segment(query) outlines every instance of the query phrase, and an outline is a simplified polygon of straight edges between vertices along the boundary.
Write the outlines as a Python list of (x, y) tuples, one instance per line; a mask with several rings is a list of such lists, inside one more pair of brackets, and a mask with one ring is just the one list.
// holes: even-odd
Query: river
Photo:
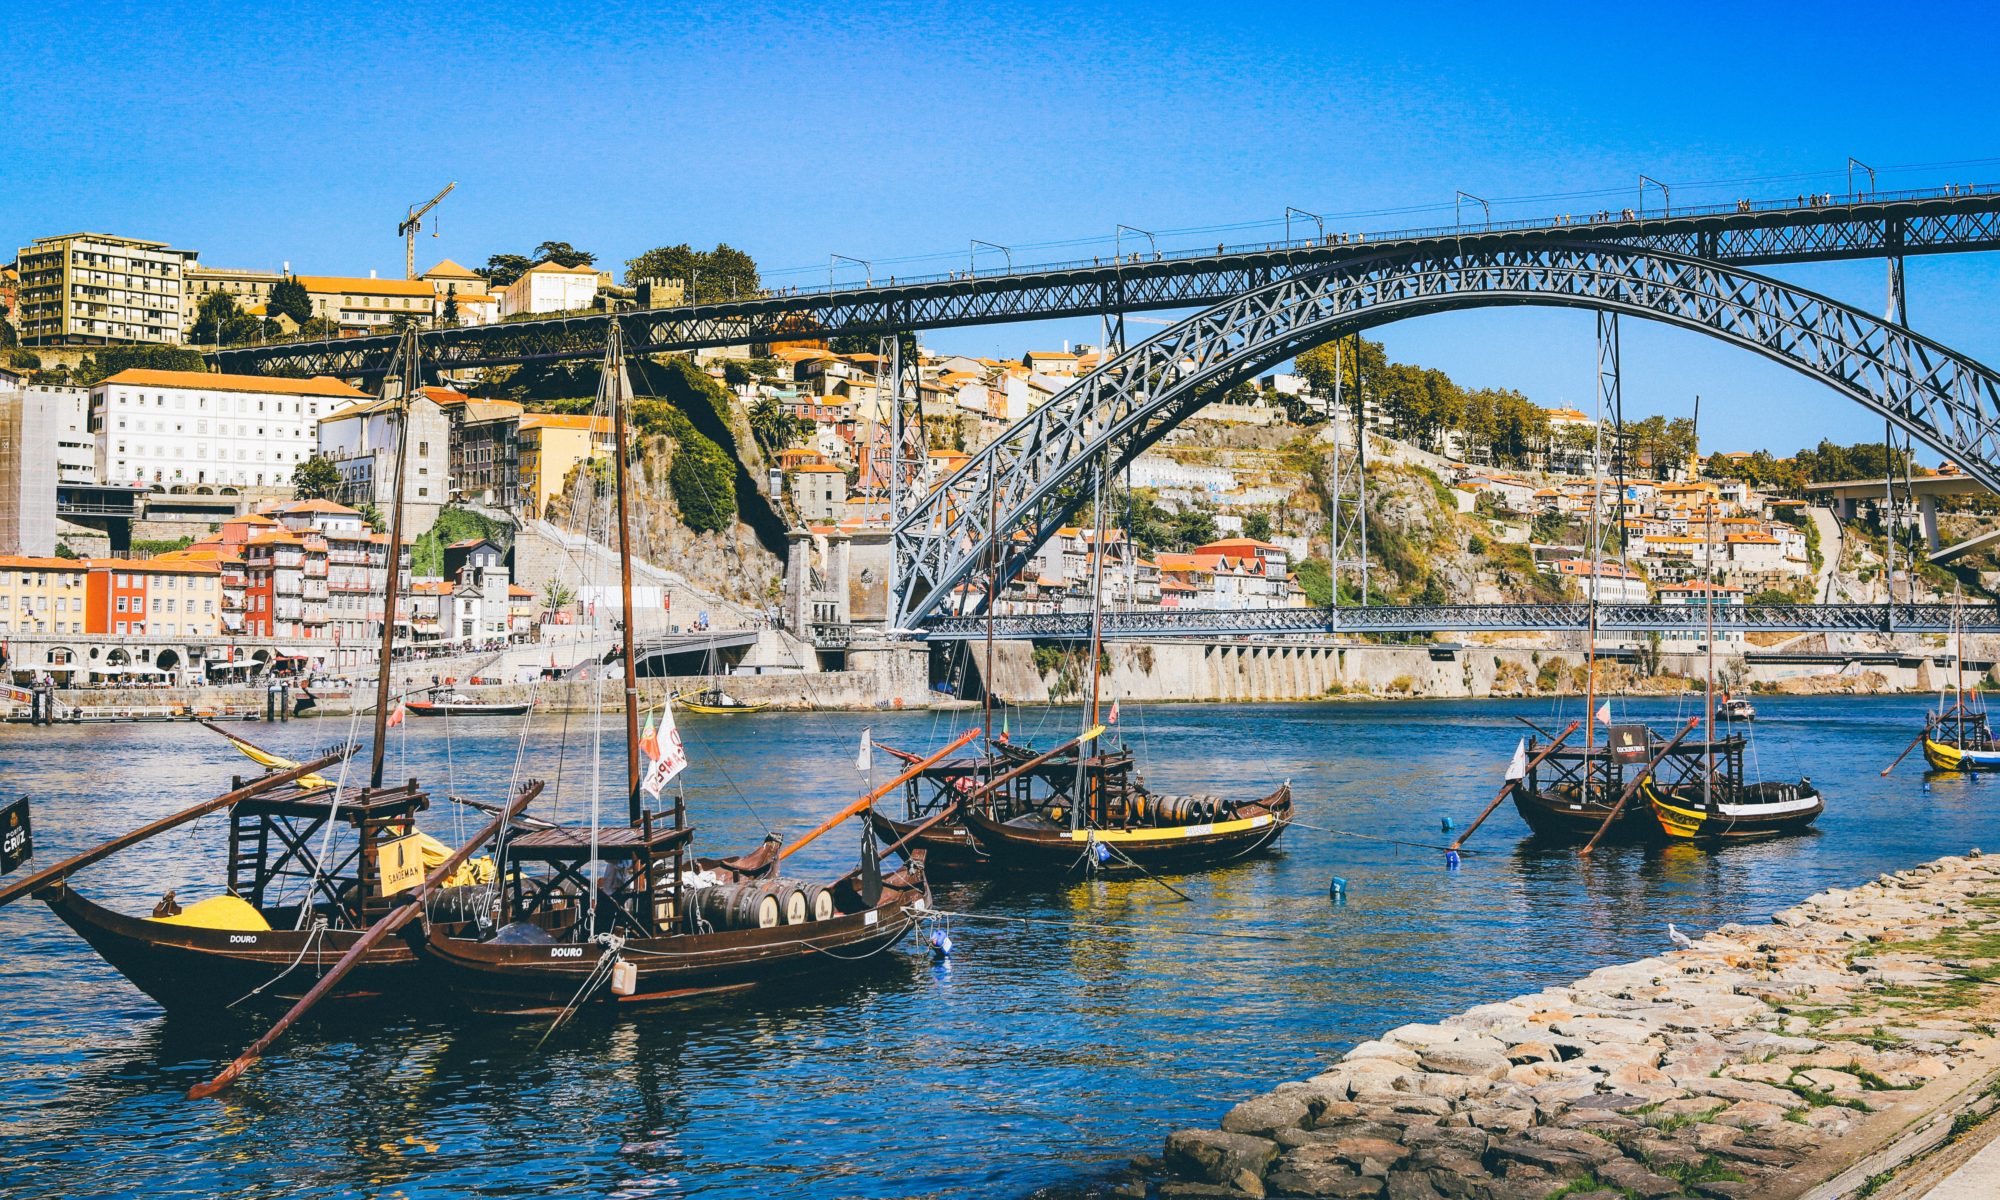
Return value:
[[(410, 1014), (304, 1026), (222, 1101), (190, 1103), (181, 1094), (241, 1046), (247, 1032), (182, 1027), (116, 975), (36, 902), (0, 913), (0, 1196), (431, 1197), (542, 1195), (754, 1197), (1014, 1197), (1088, 1177), (1185, 1125), (1213, 1125), (1228, 1103), (1311, 1071), (1344, 1046), (1406, 1020), (1431, 1018), (1665, 948), (1667, 921), (1692, 931), (1763, 916), (1814, 891), (1991, 842), (2000, 781), (1925, 780), (1917, 755), (1888, 780), (1877, 774), (1914, 734), (1922, 699), (1760, 698), (1751, 774), (1779, 780), (1810, 774), (1830, 799), (1815, 835), (1723, 851), (1606, 848), (1586, 865), (1569, 852), (1534, 849), (1511, 808), (1495, 814), (1454, 872), (1436, 851), (1375, 838), (1435, 844), (1446, 816), (1463, 826), (1490, 797), (1523, 726), (1579, 715), (1580, 703), (1486, 701), (1126, 708), (1124, 728), (1154, 789), (1259, 795), (1290, 778), (1301, 820), (1277, 857), (1173, 881), (1191, 904), (1151, 881), (940, 886), (943, 909), (1036, 918), (1037, 925), (954, 921), (955, 956), (936, 966), (915, 940), (837, 982), (637, 1015), (589, 1015), (543, 1038), (545, 1026), (457, 1018), (429, 996)], [(861, 729), (911, 749), (942, 744), (952, 716), (884, 713), (682, 718), (693, 763), (686, 781), (703, 853), (749, 849), (768, 828), (799, 832), (860, 791), (853, 760)], [(212, 734), (188, 724), (0, 729), (0, 796), (34, 796), (39, 864), (219, 791), (248, 766)], [(413, 722), (391, 734), (390, 773), (497, 799), (514, 770), (521, 721)], [(217, 890), (223, 829), (218, 816), (81, 873), (90, 895), (141, 913), (169, 886), (186, 902)], [(618, 722), (556, 716), (533, 723), (524, 760), (544, 779), (562, 771), (567, 813), (587, 804), (591, 732), (603, 730), (606, 802), (616, 807)], [(345, 735), (346, 717), (243, 729), (299, 753)], [(852, 864), (859, 834), (850, 828), (811, 846), (799, 873), (829, 875)], [(1017, 714), (1013, 731), (1048, 744), (1073, 726), (1073, 711)], [(1678, 711), (1674, 701), (1633, 701), (1630, 716), (1663, 727)], [(441, 804), (426, 826), (446, 841), (473, 822)], [(1348, 884), (1344, 904), (1327, 895), (1334, 875)]]

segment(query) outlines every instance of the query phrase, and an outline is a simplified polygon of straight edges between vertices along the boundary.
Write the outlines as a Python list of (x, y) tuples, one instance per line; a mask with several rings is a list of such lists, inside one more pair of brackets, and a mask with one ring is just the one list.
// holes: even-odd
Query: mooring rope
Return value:
[(1160, 927), (1106, 922), (1097, 922), (1065, 919), (1061, 920), (964, 912), (956, 910), (932, 909), (936, 915), (960, 919), (1044, 925), (1066, 928), (1100, 929), (1126, 933), (1171, 934), (1237, 940), (1288, 942), (1295, 939), (1286, 935), (1262, 934), (1216, 930), (1190, 929), (1164, 929)]

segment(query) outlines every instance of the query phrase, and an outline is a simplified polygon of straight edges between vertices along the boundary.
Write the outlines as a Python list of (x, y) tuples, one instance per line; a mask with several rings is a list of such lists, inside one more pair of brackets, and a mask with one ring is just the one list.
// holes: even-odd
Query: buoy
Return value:
[(953, 951), (953, 943), (949, 933), (941, 930), (933, 933), (929, 940), (929, 944), (932, 956), (934, 962), (943, 962), (949, 958)]
[(1448, 870), (1458, 870), (1461, 864), (1461, 859), (1459, 853), (1455, 850), (1448, 850), (1446, 854), (1446, 865)]
[(1452, 830), (1454, 826), (1453, 819), (1447, 816), (1441, 819), (1440, 828), (1442, 832), (1448, 832)]
[(1336, 876), (1331, 879), (1329, 887), (1329, 895), (1337, 901), (1343, 900), (1346, 892), (1346, 879)]
[(1108, 864), (1111, 858), (1111, 848), (1103, 842), (1095, 842), (1092, 847), (1096, 861), (1099, 865)]

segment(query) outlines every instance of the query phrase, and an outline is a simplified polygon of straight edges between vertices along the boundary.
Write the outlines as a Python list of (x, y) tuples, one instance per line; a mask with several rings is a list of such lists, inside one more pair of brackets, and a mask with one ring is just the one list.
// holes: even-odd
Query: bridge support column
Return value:
[(787, 532), (788, 545), (783, 585), (782, 614), (787, 631), (810, 642), (811, 559), (812, 555), (811, 534), (806, 529), (794, 529)]
[(852, 535), (837, 531), (827, 535), (828, 554), (825, 587), (835, 603), (834, 622), (847, 625), (851, 620), (851, 603), (849, 587)]
[(1935, 552), (1941, 547), (1936, 498), (1929, 496), (1919, 497), (1919, 508), (1924, 533), (1929, 551)]

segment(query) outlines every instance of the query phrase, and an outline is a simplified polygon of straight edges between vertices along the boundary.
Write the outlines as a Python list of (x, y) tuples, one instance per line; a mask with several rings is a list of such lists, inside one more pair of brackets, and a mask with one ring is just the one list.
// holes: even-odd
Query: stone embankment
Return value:
[(1880, 1189), (1910, 1156), (1966, 1135), (1993, 1110), (2000, 1067), (2000, 989), (1986, 986), (2000, 980), (2000, 862), (1972, 851), (1853, 888), (1821, 892), (1762, 926), (1726, 925), (1685, 948), (1595, 972), (1572, 984), (1483, 1005), (1435, 1024), (1408, 1024), (1356, 1046), (1326, 1071), (1234, 1106), (1218, 1128), (1173, 1132), (1161, 1157), (1134, 1160), (1133, 1172), (1105, 1185), (1107, 1195), (1176, 1197), (1283, 1196), (1402, 1200), (1660, 1200), (1681, 1196), (1734, 1200), (1865, 1195)]

